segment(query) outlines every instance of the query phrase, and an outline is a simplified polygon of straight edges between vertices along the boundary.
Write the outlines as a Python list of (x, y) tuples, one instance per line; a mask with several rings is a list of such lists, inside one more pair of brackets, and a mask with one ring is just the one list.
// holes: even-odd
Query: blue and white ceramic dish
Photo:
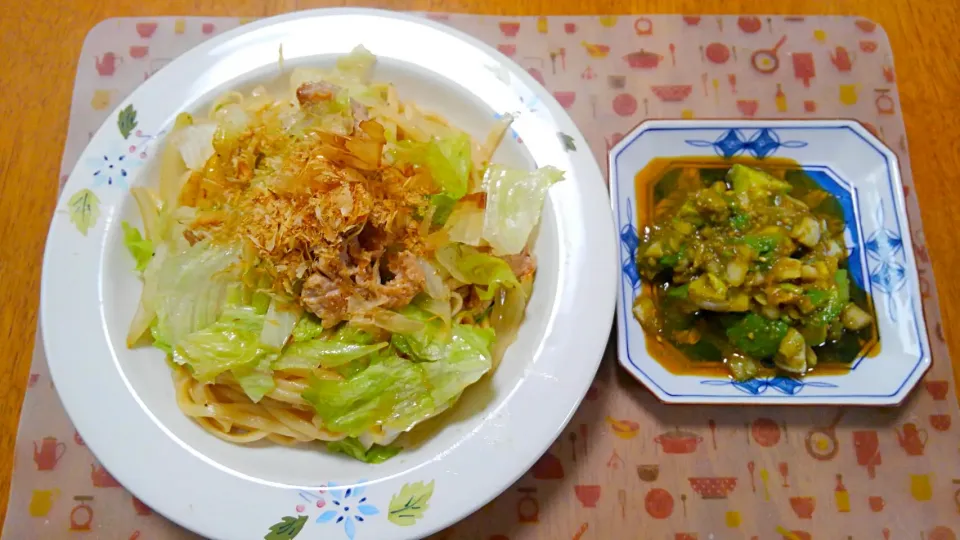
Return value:
[[(841, 120), (792, 121), (684, 120), (644, 122), (625, 137), (610, 151), (609, 166), (614, 214), (619, 235), (621, 269), (617, 313), (619, 363), (665, 402), (735, 404), (805, 404), (895, 405), (902, 401), (929, 367), (931, 359), (897, 156), (858, 122)], [(846, 239), (851, 277), (871, 294), (876, 309), (880, 346), (879, 354), (855, 359), (849, 372), (839, 375), (812, 375), (804, 378), (766, 377), (740, 383), (727, 378), (673, 374), (647, 353), (644, 332), (630, 311), (641, 285), (635, 265), (635, 252), (639, 241), (638, 224), (647, 223), (647, 216), (637, 214), (635, 175), (656, 157), (692, 158), (701, 156), (746, 157), (757, 159), (785, 158), (796, 161), (815, 180), (842, 203), (847, 224)]]

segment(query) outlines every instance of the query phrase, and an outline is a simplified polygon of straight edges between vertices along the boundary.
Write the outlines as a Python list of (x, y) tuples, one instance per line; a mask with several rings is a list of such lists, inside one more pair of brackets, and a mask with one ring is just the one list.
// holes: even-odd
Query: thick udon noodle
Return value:
[[(300, 395), (308, 388), (311, 377), (337, 377), (337, 373), (318, 368), (311, 370), (287, 370), (274, 372), (276, 387), (257, 403), (253, 403), (230, 373), (220, 375), (214, 382), (200, 382), (193, 378), (187, 368), (171, 363), (176, 391), (176, 401), (182, 412), (216, 437), (234, 443), (249, 443), (265, 439), (287, 445), (313, 441), (335, 441), (347, 438), (346, 434), (327, 431), (309, 403)], [(499, 333), (492, 351), (494, 370), (498, 364), (507, 345), (514, 339), (522, 314), (514, 313), (503, 318), (506, 330), (491, 322), (491, 317), (479, 317), (481, 313), (488, 313), (493, 304), (504, 303), (505, 291), (497, 298), (475, 304), (469, 309), (465, 309), (465, 295), (469, 294), (468, 286), (458, 282), (450, 289), (451, 323), (478, 324), (484, 327), (494, 326)], [(406, 110), (402, 113), (396, 91), (391, 85), (387, 91), (387, 105), (374, 110), (375, 114), (411, 132), (423, 130), (409, 121), (410, 113), (445, 125), (444, 119), (420, 111), (414, 104), (404, 103)], [(473, 157), (476, 164), (488, 162), (508, 129), (510, 120), (509, 116), (496, 123)], [(227, 104), (237, 104), (250, 111), (264, 105), (264, 91), (252, 105), (241, 92), (231, 91), (220, 95), (211, 105), (207, 117), (214, 121), (216, 110)], [(166, 178), (161, 174), (161, 193), (172, 185), (182, 185), (182, 180)], [(146, 204), (143, 190), (136, 188), (134, 193), (143, 212)]]
[[(330, 376), (331, 372), (322, 369), (274, 372), (276, 387), (257, 403), (252, 402), (230, 373), (221, 375), (212, 383), (203, 383), (193, 378), (185, 366), (174, 366), (173, 371), (177, 405), (185, 415), (191, 418), (212, 435), (229, 442), (242, 444), (255, 442), (264, 439), (286, 445), (315, 441), (335, 441), (344, 439), (348, 435), (325, 430), (311, 405), (300, 396), (308, 387), (311, 376)], [(452, 321), (459, 323), (470, 322), (477, 311), (463, 311), (463, 297), (458, 291), (451, 291)], [(480, 326), (490, 325), (485, 320)], [(499, 356), (495, 356), (495, 362), (499, 362)]]

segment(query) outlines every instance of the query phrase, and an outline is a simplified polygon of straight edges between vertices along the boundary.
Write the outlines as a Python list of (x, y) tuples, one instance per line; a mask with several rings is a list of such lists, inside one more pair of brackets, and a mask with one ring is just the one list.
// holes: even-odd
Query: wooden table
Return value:
[[(332, 1), (260, 0), (21, 0), (7, 3), (0, 17), (0, 42), (5, 53), (0, 60), (0, 255), (0, 378), (4, 385), (0, 395), (0, 526), (5, 515), (15, 440), (37, 323), (38, 294), (45, 234), (54, 208), (59, 162), (65, 138), (76, 62), (85, 35), (94, 24), (107, 17), (190, 14), (248, 16), (264, 16), (298, 9), (346, 4)], [(935, 0), (849, 1), (783, 0), (775, 4), (762, 0), (525, 0), (521, 3), (504, 0), (373, 0), (350, 4), (404, 10), (438, 10), (481, 13), (523, 14), (720, 13), (855, 14), (871, 18), (886, 29), (895, 53), (898, 82), (929, 251), (938, 280), (946, 338), (955, 352), (960, 344), (960, 334), (952, 323), (960, 323), (960, 308), (946, 299), (960, 298), (960, 253), (954, 240), (960, 232), (960, 212), (952, 205), (960, 200), (960, 107), (955, 96), (960, 95), (960, 3)], [(953, 372), (960, 375), (960, 357), (956, 358)]]

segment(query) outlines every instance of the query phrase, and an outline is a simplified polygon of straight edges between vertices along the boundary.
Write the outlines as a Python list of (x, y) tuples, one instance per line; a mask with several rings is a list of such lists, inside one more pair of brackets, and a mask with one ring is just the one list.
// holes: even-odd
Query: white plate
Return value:
[[(904, 399), (930, 365), (931, 359), (918, 279), (906, 213), (898, 161), (894, 153), (858, 122), (841, 120), (777, 121), (720, 120), (646, 121), (622, 139), (610, 152), (609, 165), (615, 215), (620, 239), (621, 272), (617, 314), (619, 363), (665, 402), (688, 403), (825, 405), (829, 404), (896, 405)], [(656, 157), (686, 158), (715, 155), (723, 157), (746, 156), (762, 160), (771, 156), (793, 159), (825, 189), (837, 197), (843, 207), (847, 226), (845, 234), (851, 279), (869, 292), (875, 304), (881, 352), (873, 357), (858, 356), (849, 372), (842, 375), (810, 376), (800, 379), (776, 376), (739, 383), (726, 378), (671, 374), (646, 352), (644, 332), (631, 313), (632, 304), (640, 289), (635, 260), (638, 223), (646, 222), (647, 216), (637, 216), (634, 176)]]
[[(574, 412), (592, 380), (609, 335), (617, 280), (615, 238), (607, 192), (598, 166), (580, 132), (553, 98), (523, 70), (488, 46), (443, 25), (415, 17), (371, 10), (340, 9), (301, 12), (252, 23), (201, 44), (153, 76), (124, 101), (95, 135), (69, 178), (49, 233), (44, 260), (41, 303), (43, 337), (54, 383), (74, 424), (95, 455), (122, 484), (163, 515), (209, 538), (256, 538), (299, 530), (302, 537), (363, 539), (422, 538), (468, 515), (512, 484), (548, 448)], [(309, 447), (238, 446), (214, 438), (181, 414), (175, 403), (172, 380), (161, 352), (148, 348), (127, 351), (123, 340), (141, 288), (121, 240), (120, 220), (139, 221), (128, 186), (155, 184), (159, 139), (180, 110), (200, 111), (222, 91), (275, 77), (281, 43), (286, 66), (326, 64), (361, 43), (381, 59), (374, 78), (395, 81), (402, 96), (439, 113), (477, 137), (488, 132), (496, 114), (519, 113), (513, 129), (523, 142), (508, 139), (495, 161), (530, 167), (552, 165), (566, 171), (566, 180), (550, 189), (535, 250), (540, 266), (524, 325), (491, 381), (467, 392), (439, 429), (419, 445), (380, 465), (369, 465)]]

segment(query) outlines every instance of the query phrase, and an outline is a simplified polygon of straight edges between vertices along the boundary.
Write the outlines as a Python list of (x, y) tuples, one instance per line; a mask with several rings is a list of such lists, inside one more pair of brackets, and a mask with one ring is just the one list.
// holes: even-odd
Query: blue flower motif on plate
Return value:
[(807, 146), (808, 142), (800, 141), (782, 141), (775, 131), (769, 128), (760, 128), (748, 136), (745, 131), (740, 129), (729, 129), (713, 141), (698, 139), (688, 139), (684, 141), (689, 145), (699, 147), (712, 147), (717, 154), (727, 159), (746, 153), (758, 159), (762, 159), (773, 154), (780, 148), (801, 148)]
[(331, 482), (324, 491), (330, 496), (330, 508), (319, 515), (316, 520), (317, 523), (329, 523), (342, 524), (347, 538), (353, 540), (355, 536), (357, 524), (364, 522), (367, 517), (379, 514), (379, 510), (367, 501), (363, 494), (366, 488), (362, 486), (347, 488), (337, 488), (335, 483)]
[(775, 376), (777, 377), (756, 378), (745, 381), (737, 381), (729, 379), (716, 379), (702, 380), (700, 384), (711, 386), (732, 386), (742, 392), (753, 395), (763, 394), (770, 388), (784, 395), (795, 395), (801, 392), (805, 387), (836, 388), (835, 384), (818, 381), (808, 381), (787, 377)]
[(632, 202), (628, 198), (627, 202), (628, 206), (627, 222), (621, 229), (619, 233), (622, 248), (624, 253), (621, 259), (621, 267), (624, 275), (630, 283), (634, 293), (639, 289), (641, 280), (638, 270), (636, 260), (636, 254), (640, 241), (638, 232), (632, 221)]
[(147, 157), (151, 147), (164, 133), (163, 131), (156, 135), (145, 134), (140, 129), (129, 135), (135, 139), (129, 141), (123, 140), (105, 150), (103, 154), (95, 155), (86, 160), (87, 166), (93, 170), (93, 188), (100, 187), (104, 185), (115, 186), (125, 189), (129, 187), (127, 181), (128, 176), (143, 163)]
[(867, 255), (871, 282), (881, 292), (887, 296), (888, 315), (892, 322), (896, 322), (898, 317), (897, 305), (892, 296), (904, 287), (907, 281), (906, 276), (905, 256), (903, 250), (903, 242), (898, 233), (884, 227), (884, 206), (882, 202), (877, 207), (875, 218), (877, 229), (870, 235), (865, 243), (865, 250)]

